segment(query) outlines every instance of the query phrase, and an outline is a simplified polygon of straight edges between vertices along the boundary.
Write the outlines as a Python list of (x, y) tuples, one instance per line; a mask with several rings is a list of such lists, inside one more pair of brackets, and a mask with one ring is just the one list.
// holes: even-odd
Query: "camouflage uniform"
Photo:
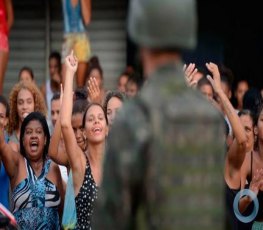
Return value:
[(182, 67), (171, 64), (167, 64), (153, 74), (143, 89), (139, 97), (125, 105), (119, 114), (109, 136), (108, 145), (104, 168), (104, 178), (99, 193), (99, 199), (94, 211), (93, 229), (184, 229), (211, 230), (224, 229), (224, 199), (223, 160), (225, 151), (224, 144), (223, 119), (207, 100), (196, 91), (186, 87), (183, 74), (178, 70)]

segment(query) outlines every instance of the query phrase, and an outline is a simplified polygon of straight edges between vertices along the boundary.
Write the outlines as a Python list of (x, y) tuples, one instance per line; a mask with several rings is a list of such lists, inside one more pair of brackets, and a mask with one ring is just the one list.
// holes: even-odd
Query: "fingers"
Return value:
[(95, 78), (90, 78), (88, 82), (88, 86), (87, 88), (89, 93), (90, 99), (93, 103), (94, 102), (100, 103), (100, 89), (98, 84)]
[(185, 75), (185, 79), (188, 86), (195, 88), (197, 84), (197, 80), (194, 79), (195, 74), (199, 71), (197, 70), (199, 69), (195, 68), (195, 64), (194, 63), (190, 63), (187, 67), (186, 63), (183, 67), (183, 70)]
[[(206, 77), (208, 80), (212, 85), (213, 86), (214, 82), (213, 78), (209, 75), (206, 76)], [(213, 87), (213, 88), (214, 88), (215, 87)]]
[(219, 79), (220, 81), (220, 73), (217, 65), (211, 62), (210, 63), (206, 63), (206, 66), (211, 73), (212, 73), (213, 77)]
[(74, 53), (73, 49), (72, 48), (70, 55), (73, 60), (77, 61), (77, 58)]
[(72, 49), (71, 52), (66, 58), (66, 62), (70, 65), (74, 67), (75, 66), (77, 66), (78, 62), (78, 60), (76, 56), (75, 57), (74, 52)]
[(258, 182), (258, 181), (262, 181), (263, 179), (263, 169), (261, 168), (259, 169), (257, 169), (255, 174), (253, 178), (253, 181)]
[(93, 78), (92, 80), (91, 78), (91, 84), (92, 84), (95, 91), (99, 93), (100, 89), (99, 88), (98, 83), (96, 79), (97, 78)]
[(88, 87), (90, 91), (94, 94), (99, 94), (100, 92), (100, 90), (97, 82), (95, 78), (91, 78), (88, 82)]
[(198, 71), (196, 67), (195, 69), (195, 65), (194, 63), (190, 63), (186, 68), (186, 66), (185, 64), (183, 69), (185, 73), (185, 75), (187, 78), (191, 77)]
[(194, 80), (194, 76), (197, 72), (198, 70), (195, 68), (189, 76), (187, 76), (189, 81), (192, 82), (190, 81)]
[(184, 73), (186, 69), (186, 64), (184, 64), (183, 69)]
[(77, 62), (77, 61), (76, 57), (72, 56), (69, 56), (69, 61), (72, 66), (76, 66)]
[(257, 169), (255, 175), (254, 175), (252, 180), (250, 184), (250, 189), (253, 191), (259, 191), (257, 190), (262, 189), (263, 181), (263, 169), (261, 168), (262, 169)]
[(205, 64), (209, 71), (210, 69), (211, 73), (213, 71), (217, 68), (217, 65), (212, 62), (207, 63)]
[(90, 96), (92, 100), (95, 96), (95, 91), (94, 87), (92, 83), (92, 81), (90, 78), (88, 81), (88, 87), (87, 87), (89, 95), (90, 95)]

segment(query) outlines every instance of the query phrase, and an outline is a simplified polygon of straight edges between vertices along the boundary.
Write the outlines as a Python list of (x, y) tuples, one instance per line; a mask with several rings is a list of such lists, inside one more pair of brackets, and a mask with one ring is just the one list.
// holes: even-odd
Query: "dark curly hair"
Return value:
[(33, 96), (34, 102), (34, 111), (37, 111), (42, 113), (42, 114), (46, 116), (47, 111), (45, 102), (44, 98), (42, 94), (35, 83), (31, 82), (18, 82), (12, 89), (9, 97), (10, 109), (8, 132), (10, 135), (14, 132), (13, 131), (18, 129), (19, 127), (19, 120), (17, 108), (17, 97), (19, 92), (23, 89), (25, 89), (31, 92)]

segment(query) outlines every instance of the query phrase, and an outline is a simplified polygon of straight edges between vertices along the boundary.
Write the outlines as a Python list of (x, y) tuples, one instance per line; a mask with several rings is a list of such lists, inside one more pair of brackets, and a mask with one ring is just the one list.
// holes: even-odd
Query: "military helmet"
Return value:
[(196, 30), (197, 24), (196, 5), (195, 0), (130, 0), (130, 4), (128, 20), (128, 32), (130, 37), (133, 41), (141, 46), (152, 48), (176, 48), (191, 49), (195, 47), (196, 43)]

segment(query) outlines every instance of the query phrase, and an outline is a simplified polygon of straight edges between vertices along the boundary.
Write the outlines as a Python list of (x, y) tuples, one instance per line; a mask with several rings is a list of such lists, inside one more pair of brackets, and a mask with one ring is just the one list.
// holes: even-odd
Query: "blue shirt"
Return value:
[(9, 178), (4, 167), (3, 163), (0, 163), (0, 194), (0, 203), (2, 203), (8, 210), (9, 208)]
[(74, 8), (73, 5), (72, 7), (71, 0), (64, 0), (62, 1), (63, 5), (63, 9), (64, 23), (64, 32), (67, 33), (81, 33), (85, 32), (85, 28), (83, 23), (81, 9), (81, 4), (79, 0), (78, 3)]

